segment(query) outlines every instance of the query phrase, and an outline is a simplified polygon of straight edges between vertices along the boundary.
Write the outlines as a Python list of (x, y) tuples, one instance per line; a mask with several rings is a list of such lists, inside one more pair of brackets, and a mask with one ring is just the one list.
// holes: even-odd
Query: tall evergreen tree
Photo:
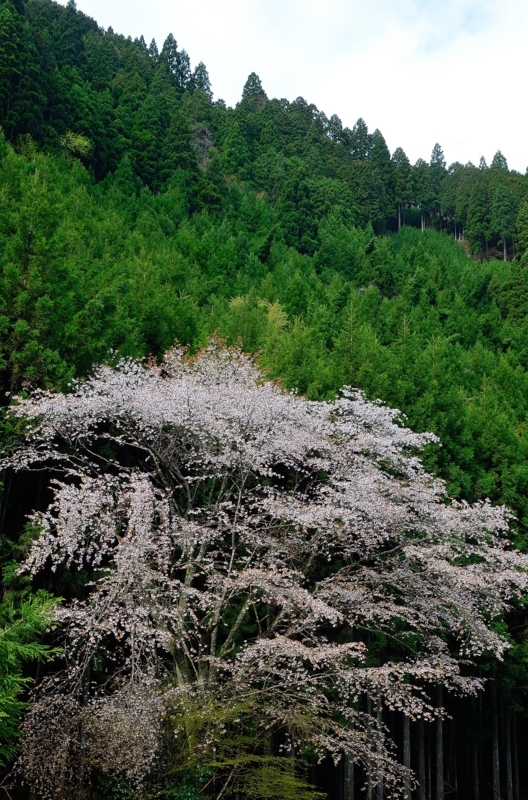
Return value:
[(293, 167), (284, 185), (280, 205), (280, 220), (286, 242), (290, 247), (294, 247), (302, 253), (312, 254), (315, 249), (316, 243), (317, 229), (309, 182), (305, 165), (297, 162)]
[(191, 82), (194, 89), (203, 93), (210, 100), (212, 100), (213, 96), (209, 75), (206, 67), (203, 62), (199, 62), (193, 73)]
[(223, 143), (221, 154), (221, 159), (223, 167), (226, 173), (232, 175), (238, 175), (244, 179), (249, 177), (250, 167), (250, 151), (247, 143), (242, 134), (240, 126), (237, 119), (232, 118), (229, 123), (228, 132)]
[(508, 239), (513, 240), (516, 232), (516, 225), (518, 209), (518, 201), (515, 195), (507, 188), (503, 185), (499, 184), (494, 193), (492, 203), (492, 226), (495, 233), (499, 236), (503, 246), (503, 257), (506, 262), (508, 255), (508, 249), (507, 245)]
[(333, 114), (328, 121), (327, 132), (332, 140), (338, 142), (342, 140), (343, 127), (341, 119), (335, 114)]
[(267, 95), (263, 88), (260, 78), (256, 73), (251, 73), (248, 77), (243, 89), (240, 107), (247, 112), (259, 112), (263, 110), (267, 101)]
[(421, 214), (421, 225), (422, 233), (425, 229), (425, 215), (430, 209), (434, 200), (431, 184), (431, 169), (428, 163), (422, 159), (418, 159), (412, 170), (413, 178), (413, 189), (414, 201), (420, 210)]
[(487, 247), (487, 243), (491, 234), (491, 212), (489, 198), (485, 188), (480, 182), (476, 182), (471, 194), (467, 211), (466, 230), (466, 237), (470, 247), (473, 252), (483, 252)]
[(371, 139), (368, 132), (368, 128), (365, 122), (362, 118), (359, 118), (353, 128), (351, 133), (350, 144), (351, 155), (354, 160), (366, 160), (370, 157)]
[(490, 167), (492, 169), (507, 171), (508, 167), (507, 161), (505, 157), (499, 149), (495, 154), (492, 160)]
[(383, 213), (385, 217), (391, 217), (394, 213), (394, 207), (395, 199), (393, 173), (393, 164), (391, 160), (390, 152), (381, 131), (377, 128), (370, 137), (370, 155), (369, 159), (373, 166), (377, 168), (383, 188)]
[(528, 201), (525, 201), (522, 205), (519, 212), (516, 225), (517, 229), (516, 244), (517, 242), (517, 251), (519, 256), (523, 256), (528, 250)]
[(398, 230), (401, 227), (403, 219), (402, 213), (407, 203), (411, 202), (413, 192), (412, 177), (412, 171), (410, 162), (402, 148), (397, 148), (392, 156), (395, 203), (397, 204), (398, 226)]
[(447, 174), (446, 163), (441, 146), (437, 143), (434, 147), (431, 155), (430, 164), (430, 180), (432, 199), (432, 205), (437, 213), (440, 213), (440, 196), (441, 184)]
[(44, 105), (44, 99), (41, 95), (39, 84), (39, 72), (38, 57), (31, 31), (26, 21), (10, 0), (5, 0), (0, 5), (0, 120), (8, 138), (13, 140), (18, 133), (35, 133), (42, 117), (39, 106)]

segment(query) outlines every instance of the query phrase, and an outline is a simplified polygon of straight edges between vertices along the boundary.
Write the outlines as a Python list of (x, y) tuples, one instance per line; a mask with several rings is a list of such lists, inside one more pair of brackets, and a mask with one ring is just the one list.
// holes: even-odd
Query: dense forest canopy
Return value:
[[(304, 100), (269, 99), (256, 73), (249, 76), (235, 109), (214, 98), (205, 64), (192, 68), (190, 57), (171, 34), (161, 47), (103, 30), (70, 1), (66, 8), (49, 0), (1, 0), (0, 11), (0, 395), (6, 408), (14, 395), (40, 389), (66, 391), (74, 380), (90, 376), (94, 364), (128, 358), (159, 358), (177, 342), (197, 353), (214, 335), (255, 355), (263, 373), (312, 400), (330, 400), (346, 384), (405, 412), (407, 425), (419, 432), (432, 431), (440, 441), (430, 441), (423, 456), (427, 469), (443, 478), (452, 497), (462, 501), (504, 503), (516, 513), (512, 534), (524, 550), (528, 520), (528, 254), (528, 176), (508, 169), (506, 158), (498, 151), (489, 163), (447, 165), (440, 145), (413, 166), (400, 146), (391, 154), (380, 130), (371, 132), (362, 118), (350, 129)], [(24, 660), (49, 660), (54, 637), (36, 638), (49, 622), (53, 597), (84, 598), (89, 576), (78, 570), (51, 572), (31, 582), (16, 572), (35, 534), (26, 518), (34, 510), (45, 511), (51, 497), (44, 477), (21, 476), (6, 468), (0, 500), (4, 597), (0, 649), (2, 707), (8, 717), (0, 719), (1, 754), (8, 763), (28, 672)], [(495, 695), (483, 691), (471, 713), (463, 702), (450, 708), (460, 726), (449, 728), (453, 752), (446, 750), (446, 780), (457, 783), (456, 741), (472, 742), (458, 767), (466, 794), (476, 773), (483, 797), (490, 797), (488, 782), (510, 799), (507, 740), (514, 712), (522, 735), (526, 705), (525, 620), (522, 605), (496, 623), (513, 645), (500, 668), (493, 659), (480, 659), (479, 674), (498, 674), (502, 707), (501, 773), (483, 760), (485, 735), (493, 730)], [(0, 432), (6, 452), (18, 433), (17, 421), (7, 415)], [(383, 634), (369, 643), (378, 660), (394, 655)], [(101, 797), (124, 796), (107, 786)]]

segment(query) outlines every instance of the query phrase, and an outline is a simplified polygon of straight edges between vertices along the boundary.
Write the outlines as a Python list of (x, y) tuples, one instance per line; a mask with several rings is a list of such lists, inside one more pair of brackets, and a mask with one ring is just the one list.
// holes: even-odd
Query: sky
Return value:
[(173, 33), (181, 49), (187, 49), (194, 67), (201, 60), (207, 65), (215, 98), (223, 98), (229, 106), (238, 103), (249, 72), (257, 72), (269, 97), (294, 99), (300, 95), (330, 116), (336, 113), (349, 128), (362, 116), (371, 131), (380, 128), (391, 152), (401, 145), (413, 163), (420, 157), (429, 160), (435, 142), (441, 143), (448, 164), (454, 161), (477, 163), (483, 154), (489, 164), (498, 148), (507, 158), (509, 167), (524, 173), (528, 166), (528, 108), (523, 87), (527, 80), (528, 4), (522, 0), (198, 0), (77, 0), (78, 9), (96, 19), (100, 26), (134, 38), (143, 34), (148, 43), (154, 37), (160, 48), (169, 32)]

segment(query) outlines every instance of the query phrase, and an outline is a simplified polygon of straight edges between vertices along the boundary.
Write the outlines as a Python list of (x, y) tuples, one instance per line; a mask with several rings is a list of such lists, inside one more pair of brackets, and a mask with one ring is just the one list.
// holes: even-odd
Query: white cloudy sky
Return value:
[(269, 96), (293, 99), (301, 95), (329, 115), (336, 112), (350, 128), (361, 115), (371, 129), (380, 128), (391, 150), (401, 145), (413, 162), (419, 157), (428, 158), (436, 141), (441, 143), (448, 161), (477, 162), (482, 154), (489, 162), (498, 148), (506, 155), (510, 167), (524, 172), (528, 165), (528, 104), (525, 97), (528, 67), (528, 4), (523, 0), (146, 0), (77, 0), (78, 8), (93, 17), (103, 26), (133, 37), (143, 34), (148, 41), (154, 37), (160, 47), (169, 31), (174, 33), (180, 47), (188, 51), (193, 64), (203, 60), (208, 68), (215, 95), (233, 106), (239, 99), (248, 73), (257, 71)]

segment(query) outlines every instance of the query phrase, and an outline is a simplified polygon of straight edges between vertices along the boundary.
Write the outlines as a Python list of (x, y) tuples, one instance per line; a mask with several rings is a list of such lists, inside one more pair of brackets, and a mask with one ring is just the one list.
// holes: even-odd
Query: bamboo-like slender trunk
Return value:
[[(473, 800), (480, 800), (479, 769), (479, 751), (477, 738), (474, 738), (471, 744), (471, 765), (472, 787)], [(476, 700), (473, 698), (472, 705), (472, 711), (475, 718), (479, 710), (479, 706)]]
[(456, 717), (453, 717), (450, 726), (450, 747), (449, 770), (449, 782), (456, 792), (458, 788), (457, 753), (456, 738)]
[(514, 800), (520, 800), (519, 773), (517, 738), (517, 724), (515, 711), (514, 713), (513, 711), (511, 721), (512, 737), (512, 757), (513, 779), (513, 784)]
[[(443, 762), (444, 758), (443, 751), (443, 721), (441, 717), (438, 717), (436, 721), (436, 800), (444, 800), (444, 783)], [(437, 697), (437, 704), (439, 708), (442, 707), (443, 701), (443, 692), (442, 687), (439, 687)]]
[(344, 791), (345, 800), (354, 800), (354, 759), (347, 753), (344, 758), (344, 773), (345, 793)]
[[(377, 791), (377, 800), (383, 800), (384, 794), (384, 786), (383, 775), (381, 772), (378, 776)], [(377, 706), (376, 714), (377, 718), (378, 726), (381, 726), (382, 720), (382, 712), (381, 699), (378, 699)], [(381, 731), (378, 735), (378, 753), (381, 753)]]
[(511, 740), (511, 713), (509, 709), (505, 709), (504, 716), (504, 733), (505, 755), (506, 777), (506, 792), (507, 800), (513, 800), (513, 778), (512, 763)]
[(428, 726), (427, 733), (427, 800), (432, 800), (432, 768), (431, 745), (431, 728), (432, 727)]
[(424, 722), (422, 718), (418, 723), (418, 769), (419, 791), (419, 800), (427, 800), (426, 773), (425, 744), (425, 739)]
[(500, 773), (499, 750), (498, 710), (497, 705), (497, 685), (494, 679), (491, 683), (492, 722), (492, 766), (493, 784), (494, 800), (500, 800)]
[(506, 237), (503, 237), (503, 252), (504, 260), (506, 263), (507, 259), (507, 244)]
[(480, 800), (479, 772), (478, 757), (478, 744), (476, 740), (472, 744), (472, 778), (473, 800)]
[[(409, 771), (411, 767), (411, 743), (410, 720), (408, 716), (404, 714), (403, 719), (403, 764)], [(405, 777), (405, 784), (404, 788), (405, 796), (405, 800), (411, 800), (411, 780), (410, 775)]]
[[(372, 800), (373, 794), (373, 788), (370, 774), (367, 783), (367, 800)], [(370, 716), (372, 713), (372, 702), (370, 697), (367, 697), (367, 712)]]

